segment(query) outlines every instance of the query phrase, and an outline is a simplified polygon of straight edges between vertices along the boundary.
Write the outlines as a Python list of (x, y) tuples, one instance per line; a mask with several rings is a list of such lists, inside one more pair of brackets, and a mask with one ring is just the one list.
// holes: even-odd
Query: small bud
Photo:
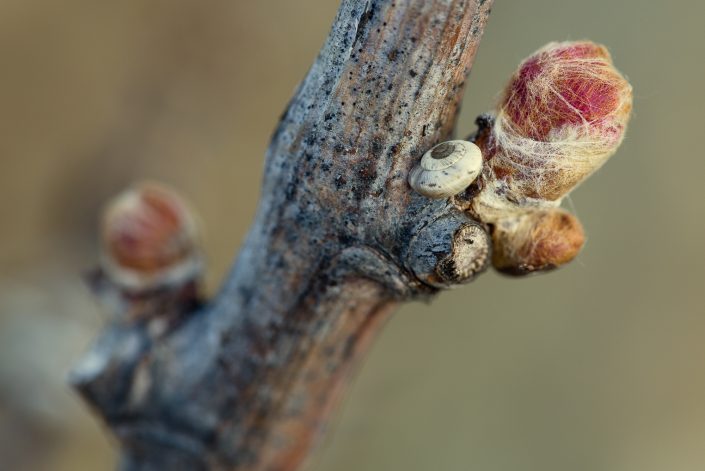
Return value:
[(477, 212), (482, 213), (484, 207), (491, 209), (506, 206), (544, 206), (557, 205), (563, 197), (604, 163), (616, 150), (622, 141), (632, 106), (632, 87), (614, 67), (610, 55), (603, 46), (584, 41), (578, 42), (550, 43), (523, 61), (509, 82), (498, 105), (494, 122), (489, 138), (479, 144), (489, 165), (483, 177), (486, 185), (477, 202)]
[(575, 258), (584, 244), (584, 235), (582, 225), (573, 215), (560, 208), (531, 211), (499, 220), (496, 224), (492, 235), (493, 241), (493, 254), (492, 263), (497, 270), (510, 274), (519, 275), (537, 271), (551, 270), (567, 263)]
[(153, 183), (142, 183), (121, 193), (110, 202), (105, 210), (102, 225), (102, 239), (103, 251), (101, 264), (110, 279), (119, 286), (136, 291), (142, 291), (165, 286), (181, 284), (197, 278), (201, 271), (202, 263), (198, 243), (197, 224), (189, 205), (173, 190), (165, 186)]

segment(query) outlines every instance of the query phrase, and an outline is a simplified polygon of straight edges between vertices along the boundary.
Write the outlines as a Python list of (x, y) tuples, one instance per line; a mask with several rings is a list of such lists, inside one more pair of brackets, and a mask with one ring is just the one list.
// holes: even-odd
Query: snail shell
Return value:
[(424, 154), (419, 164), (413, 168), (409, 175), (410, 186), (417, 192), (431, 199), (438, 199), (447, 198), (459, 193), (468, 187), (480, 174), (482, 167), (482, 155), (480, 149), (473, 143), (461, 140), (452, 140), (437, 145)]

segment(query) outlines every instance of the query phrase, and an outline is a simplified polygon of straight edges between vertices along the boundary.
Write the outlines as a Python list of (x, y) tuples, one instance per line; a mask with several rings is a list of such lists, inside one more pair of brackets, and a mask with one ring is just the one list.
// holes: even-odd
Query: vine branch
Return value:
[[(488, 262), (489, 242), (485, 227), (458, 209), (451, 200), (429, 200), (410, 190), (406, 176), (425, 151), (452, 134), (464, 87), (493, 1), (489, 0), (343, 0), (325, 45), (282, 116), (267, 151), (262, 192), (256, 218), (234, 266), (217, 297), (207, 303), (194, 302), (194, 289), (186, 290), (189, 309), (181, 309), (185, 302), (183, 287), (176, 293), (166, 289), (123, 302), (118, 309), (142, 312), (139, 316), (117, 315), (73, 373), (72, 382), (118, 437), (123, 451), (122, 470), (264, 470), (293, 471), (301, 465), (366, 348), (399, 302), (435, 294), (439, 289), (471, 280)], [(103, 273), (95, 277), (95, 288), (102, 293), (116, 289)]]

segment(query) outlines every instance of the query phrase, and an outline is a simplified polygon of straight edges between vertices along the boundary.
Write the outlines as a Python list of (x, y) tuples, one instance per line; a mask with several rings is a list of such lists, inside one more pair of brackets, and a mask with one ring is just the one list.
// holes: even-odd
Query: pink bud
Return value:
[(614, 153), (622, 140), (632, 106), (632, 87), (613, 66), (610, 55), (603, 46), (590, 42), (577, 42), (550, 43), (523, 61), (510, 80), (499, 103), (493, 130), (483, 150), (492, 170), (491, 181), (488, 190), (498, 190), (510, 201), (520, 204), (528, 199), (558, 201), (598, 168)]
[(103, 267), (115, 283), (136, 289), (149, 289), (163, 284), (181, 282), (196, 275), (200, 267), (200, 256), (197, 245), (197, 224), (188, 204), (174, 191), (165, 186), (152, 183), (143, 183), (125, 191), (110, 202), (104, 214), (102, 231), (103, 241)]

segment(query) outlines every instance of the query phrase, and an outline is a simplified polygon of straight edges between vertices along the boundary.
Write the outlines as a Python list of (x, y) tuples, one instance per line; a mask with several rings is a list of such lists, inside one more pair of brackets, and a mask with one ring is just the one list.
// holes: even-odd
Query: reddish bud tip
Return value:
[(174, 191), (165, 186), (153, 183), (142, 183), (121, 193), (110, 202), (105, 210), (102, 224), (103, 268), (116, 283), (132, 288), (144, 289), (174, 282), (181, 282), (196, 276), (200, 269), (200, 256), (197, 245), (197, 224), (188, 204)]
[(569, 43), (551, 43), (535, 53), (524, 61), (509, 82), (499, 105), (514, 129), (524, 137), (544, 142), (550, 141), (555, 133), (567, 126), (572, 127), (587, 125), (614, 140), (621, 138), (631, 106), (631, 87), (613, 66), (609, 53), (603, 46), (588, 42)]

